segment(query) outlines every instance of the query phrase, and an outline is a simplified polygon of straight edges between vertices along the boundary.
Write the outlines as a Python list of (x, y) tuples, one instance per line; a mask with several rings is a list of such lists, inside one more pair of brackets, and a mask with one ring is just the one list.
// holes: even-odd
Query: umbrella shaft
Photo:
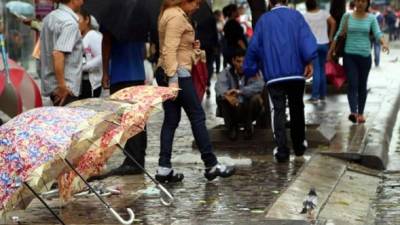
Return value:
[(24, 182), (25, 186), (27, 186), (28, 189), (34, 194), (36, 198), (38, 198), (41, 202), (53, 215), (62, 225), (66, 225), (65, 224), (61, 218), (55, 213), (43, 199), (39, 196), (37, 192), (33, 190), (28, 183)]
[(75, 172), (78, 176), (86, 185), (96, 196), (106, 207), (106, 208), (110, 209), (111, 207), (108, 203), (103, 200), (103, 199), (96, 191), (82, 176), (73, 166), (69, 161), (70, 160), (65, 159), (66, 164)]

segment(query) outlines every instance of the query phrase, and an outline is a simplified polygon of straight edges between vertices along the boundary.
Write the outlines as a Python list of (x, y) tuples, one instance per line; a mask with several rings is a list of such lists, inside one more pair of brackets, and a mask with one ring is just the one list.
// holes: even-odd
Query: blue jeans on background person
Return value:
[[(171, 161), (171, 157), (174, 135), (181, 119), (181, 109), (183, 108), (190, 121), (193, 135), (201, 153), (201, 157), (204, 163), (206, 168), (210, 168), (218, 164), (217, 159), (213, 152), (207, 129), (205, 123), (205, 114), (194, 88), (193, 82), (191, 77), (178, 78), (180, 91), (176, 99), (167, 101), (163, 103), (164, 115), (164, 119), (161, 131), (160, 151), (159, 166), (162, 167), (172, 168)], [(157, 83), (161, 86), (168, 86), (165, 73), (162, 68), (157, 68), (156, 75)]]
[(381, 45), (379, 41), (380, 40), (376, 40), (373, 42), (374, 56), (374, 62), (376, 67), (378, 67), (380, 63), (380, 59)]
[(371, 56), (365, 57), (359, 55), (349, 54), (346, 53), (344, 56), (344, 67), (346, 75), (348, 79), (348, 89), (347, 94), (350, 107), (351, 113), (363, 115), (365, 107), (367, 96), (367, 85), (368, 77), (371, 67), (372, 61)]
[(311, 98), (315, 100), (325, 98), (327, 93), (327, 83), (325, 71), (325, 65), (329, 46), (328, 44), (324, 44), (322, 45), (318, 45), (318, 56), (317, 58), (313, 60), (314, 72), (313, 76), (312, 89), (312, 96)]

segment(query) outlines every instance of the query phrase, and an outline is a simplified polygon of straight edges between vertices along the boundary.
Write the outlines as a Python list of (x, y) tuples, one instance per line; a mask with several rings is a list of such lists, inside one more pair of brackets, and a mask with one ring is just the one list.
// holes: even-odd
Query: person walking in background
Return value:
[(327, 11), (321, 10), (318, 6), (317, 0), (306, 0), (306, 5), (307, 11), (304, 15), (306, 21), (309, 25), (314, 35), (317, 40), (318, 48), (318, 56), (313, 62), (314, 71), (312, 83), (312, 95), (309, 101), (316, 104), (320, 100), (324, 100), (326, 96), (327, 92), (327, 82), (325, 72), (325, 67), (326, 59), (329, 48), (329, 44), (333, 39), (335, 32), (336, 27), (336, 23), (334, 19)]
[(379, 27), (379, 25), (374, 15), (368, 13), (370, 3), (369, 0), (355, 0), (356, 8), (353, 13), (345, 14), (342, 19), (334, 41), (332, 44), (328, 54), (328, 60), (332, 60), (338, 36), (343, 33), (342, 32), (344, 28), (346, 32), (346, 40), (344, 50), (344, 67), (349, 83), (347, 93), (351, 113), (348, 118), (352, 123), (364, 123), (366, 120), (364, 116), (364, 112), (367, 95), (367, 83), (372, 61), (371, 58), (371, 48), (370, 31), (374, 34), (375, 39), (380, 40), (383, 52), (389, 52), (388, 46)]
[(84, 56), (85, 62), (83, 66), (83, 73), (81, 91), (80, 99), (95, 97), (100, 97), (101, 93), (102, 67), (102, 54), (101, 49), (102, 41), (102, 37), (101, 33), (97, 31), (92, 28), (92, 18), (86, 11), (82, 9), (79, 14), (80, 18), (80, 28), (83, 39)]
[[(373, 38), (371, 39), (372, 43), (374, 52), (374, 62), (376, 67), (379, 67), (380, 63), (380, 59), (381, 49), (380, 40)], [(384, 17), (376, 7), (377, 6), (372, 6), (372, 13), (376, 18), (377, 19), (380, 30), (382, 30), (384, 23)]]
[(396, 15), (391, 6), (390, 5), (387, 9), (386, 15), (385, 17), (385, 21), (388, 28), (389, 36), (389, 41), (395, 41), (395, 36), (396, 18), (397, 20)]
[[(106, 30), (102, 30), (103, 35), (102, 46), (102, 60), (103, 66), (102, 87), (105, 89), (110, 89), (110, 94), (113, 94), (125, 88), (138, 85), (145, 85), (145, 70), (144, 66), (145, 48), (145, 42), (120, 41), (113, 37), (111, 33), (107, 32)], [(144, 131), (127, 140), (125, 146), (125, 150), (145, 169), (145, 153), (147, 146), (147, 135), (145, 129)], [(143, 170), (138, 167), (130, 158), (126, 157), (122, 164), (118, 167), (105, 174), (92, 178), (95, 179), (103, 179), (109, 176), (120, 175), (125, 175), (142, 174)]]
[(163, 103), (164, 113), (164, 119), (161, 131), (160, 140), (160, 151), (159, 166), (155, 177), (158, 181), (163, 183), (170, 182), (181, 182), (185, 176), (181, 173), (175, 173), (172, 167), (171, 158), (174, 135), (181, 118), (181, 109), (183, 108), (189, 118), (196, 143), (201, 153), (201, 157), (205, 165), (205, 171), (204, 175), (208, 180), (212, 180), (218, 177), (227, 177), (232, 176), (235, 172), (235, 168), (230, 166), (226, 166), (219, 163), (213, 151), (205, 123), (205, 113), (197, 96), (195, 91), (190, 72), (192, 67), (194, 54), (200, 49), (200, 43), (195, 40), (194, 29), (189, 18), (199, 7), (201, 0), (164, 0), (160, 14), (158, 27), (159, 29), (160, 53), (160, 57), (156, 74), (156, 78), (159, 85), (172, 87), (181, 89), (178, 94), (175, 100), (170, 100)]
[(264, 14), (258, 21), (256, 25), (255, 32), (249, 46), (244, 63), (244, 71), (247, 76), (253, 76), (261, 69), (269, 93), (274, 137), (277, 145), (276, 149), (277, 151), (274, 155), (278, 162), (287, 162), (290, 157), (290, 151), (287, 146), (286, 129), (286, 103), (288, 99), (290, 113), (290, 125), (292, 142), (295, 155), (301, 157), (306, 152), (307, 144), (305, 137), (305, 125), (304, 104), (303, 100), (305, 85), (305, 78), (311, 77), (313, 73), (313, 66), (312, 62), (317, 56), (317, 42), (312, 32), (304, 18), (298, 11), (291, 9), (287, 6), (287, 0), (270, 0), (272, 10)]
[(225, 23), (223, 15), (221, 11), (219, 10), (215, 10), (214, 13), (215, 19), (216, 17), (217, 25), (218, 39), (219, 47), (214, 53), (215, 71), (217, 74), (220, 73), (221, 65), (221, 50), (223, 46), (224, 35), (223, 30)]
[(54, 105), (62, 106), (78, 99), (81, 89), (83, 58), (83, 52), (82, 39), (79, 27), (79, 17), (77, 14), (83, 4), (83, 0), (58, 0), (60, 6), (44, 18), (42, 27), (40, 51), (41, 77), (43, 94), (50, 97)]
[(238, 21), (239, 14), (238, 7), (234, 4), (230, 4), (224, 8), (225, 13), (228, 19), (224, 27), (225, 45), (223, 50), (224, 60), (226, 63), (231, 65), (232, 61), (232, 57), (234, 53), (235, 49), (241, 48), (245, 50), (247, 47), (247, 39), (245, 35), (242, 27)]
[(263, 102), (261, 94), (264, 88), (264, 83), (259, 75), (247, 80), (243, 72), (243, 62), (246, 51), (238, 48), (233, 56), (232, 67), (228, 67), (219, 74), (215, 87), (218, 108), (217, 110), (224, 119), (225, 125), (227, 129), (229, 139), (233, 141), (237, 140), (240, 125), (243, 125), (245, 129), (244, 137), (247, 141), (252, 138), (254, 132), (253, 121), (259, 118), (263, 106)]

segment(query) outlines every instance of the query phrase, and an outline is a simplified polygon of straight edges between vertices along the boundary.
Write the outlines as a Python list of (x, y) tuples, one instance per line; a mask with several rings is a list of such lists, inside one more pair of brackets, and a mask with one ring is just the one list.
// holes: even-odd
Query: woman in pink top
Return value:
[(159, 167), (155, 176), (158, 181), (163, 183), (170, 182), (180, 182), (184, 178), (183, 174), (174, 172), (171, 163), (171, 156), (174, 134), (181, 118), (181, 108), (184, 109), (191, 123), (192, 131), (197, 145), (201, 153), (201, 157), (205, 165), (205, 176), (208, 180), (212, 180), (219, 176), (222, 177), (228, 177), (234, 174), (235, 170), (233, 167), (220, 164), (213, 152), (207, 129), (205, 123), (205, 114), (195, 91), (191, 76), (191, 72), (193, 61), (200, 49), (200, 43), (195, 40), (195, 32), (189, 16), (196, 11), (199, 7), (201, 0), (165, 0), (160, 13), (159, 20), (160, 57), (156, 74), (157, 83), (161, 86), (178, 87), (181, 89), (176, 99), (165, 102), (163, 106), (165, 114), (161, 132)]

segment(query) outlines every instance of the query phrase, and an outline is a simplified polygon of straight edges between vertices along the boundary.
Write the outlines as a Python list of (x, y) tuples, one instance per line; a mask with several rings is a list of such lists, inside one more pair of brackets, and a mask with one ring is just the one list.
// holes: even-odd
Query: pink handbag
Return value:
[(325, 71), (327, 78), (328, 81), (338, 90), (340, 89), (347, 80), (343, 66), (333, 61), (328, 61), (325, 65)]

